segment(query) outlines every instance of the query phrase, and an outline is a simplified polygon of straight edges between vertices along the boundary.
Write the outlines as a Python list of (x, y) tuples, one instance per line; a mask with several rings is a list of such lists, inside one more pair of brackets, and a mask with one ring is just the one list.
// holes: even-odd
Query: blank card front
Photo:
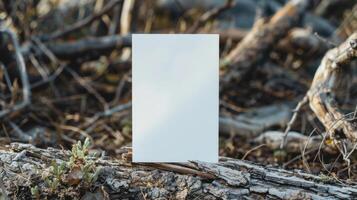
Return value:
[(132, 39), (133, 53), (132, 61), (133, 65), (132, 77), (133, 87), (133, 162), (185, 162), (191, 160), (197, 160), (209, 162), (218, 162), (218, 119), (219, 97), (219, 39), (218, 35), (210, 34), (134, 34)]

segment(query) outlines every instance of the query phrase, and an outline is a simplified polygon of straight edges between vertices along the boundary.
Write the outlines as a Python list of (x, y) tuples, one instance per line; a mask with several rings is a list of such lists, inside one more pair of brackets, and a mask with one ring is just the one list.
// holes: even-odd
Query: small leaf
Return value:
[(83, 178), (83, 173), (80, 167), (77, 166), (73, 168), (72, 169), (65, 178), (65, 181), (70, 185), (78, 185), (81, 181)]

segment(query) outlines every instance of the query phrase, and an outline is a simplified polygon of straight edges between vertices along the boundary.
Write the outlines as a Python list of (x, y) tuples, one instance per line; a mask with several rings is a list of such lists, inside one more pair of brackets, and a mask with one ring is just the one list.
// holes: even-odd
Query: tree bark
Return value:
[(256, 22), (251, 30), (225, 58), (222, 65), (227, 67), (226, 71), (222, 78), (222, 87), (234, 80), (238, 82), (240, 81), (260, 63), (268, 56), (273, 46), (295, 26), (298, 24), (301, 14), (308, 6), (308, 1), (302, 0), (295, 1), (290, 1), (273, 16), (268, 20), (260, 19)]
[(325, 127), (327, 133), (333, 138), (335, 138), (335, 134), (342, 131), (347, 138), (353, 142), (357, 141), (357, 128), (351, 119), (347, 119), (339, 107), (337, 101), (338, 97), (345, 99), (349, 99), (347, 97), (349, 86), (351, 82), (352, 67), (350, 66), (353, 60), (357, 58), (357, 31), (339, 46), (327, 52), (321, 62), (321, 63), (316, 72), (312, 83), (307, 95), (310, 107)]
[[(64, 193), (62, 197), (69, 196), (84, 199), (354, 199), (357, 194), (357, 188), (336, 182), (333, 178), (308, 174), (301, 171), (289, 171), (272, 167), (258, 165), (250, 162), (229, 158), (221, 157), (219, 163), (210, 163), (195, 161), (174, 164), (164, 163), (147, 164), (130, 162), (131, 156), (130, 148), (122, 148), (118, 151), (122, 158), (117, 160), (106, 157), (96, 158), (92, 157), (98, 172), (97, 177), (89, 186), (85, 187), (81, 184), (76, 186), (60, 185), (56, 191), (58, 195)], [(8, 149), (0, 150), (2, 188), (10, 198), (27, 199), (31, 197), (31, 187), (41, 191), (37, 197), (52, 199), (59, 197), (49, 195), (43, 191), (48, 191), (48, 187), (41, 174), (48, 172), (51, 161), (59, 163), (67, 161), (70, 156), (71, 152), (52, 148), (40, 149), (28, 144), (12, 143)]]

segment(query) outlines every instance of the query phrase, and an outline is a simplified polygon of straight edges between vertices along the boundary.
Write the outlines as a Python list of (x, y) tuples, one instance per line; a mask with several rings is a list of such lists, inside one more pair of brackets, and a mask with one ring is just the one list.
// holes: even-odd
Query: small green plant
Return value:
[[(81, 140), (72, 146), (72, 148), (69, 160), (67, 162), (63, 162), (59, 164), (55, 161), (52, 162), (49, 170), (49, 174), (45, 176), (45, 182), (51, 193), (55, 194), (59, 192), (59, 189), (64, 186), (81, 186), (85, 187), (90, 185), (96, 179), (96, 175), (97, 169), (94, 161), (90, 158), (89, 153), (90, 139), (86, 138), (82, 146)], [(30, 190), (35, 194), (40, 193), (39, 189), (34, 187)]]
[(87, 138), (86, 138), (82, 146), (81, 141), (78, 141), (77, 144), (73, 145), (71, 152), (71, 155), (69, 163), (70, 165), (71, 166), (77, 162), (80, 161), (85, 161), (88, 155), (88, 148), (90, 145), (90, 140)]
[(273, 152), (274, 158), (275, 159), (277, 160), (275, 161), (281, 162), (285, 160), (287, 156), (287, 152), (284, 150), (282, 150), (278, 149), (280, 150), (276, 150)]
[[(89, 153), (88, 149), (90, 145), (90, 140), (87, 138), (82, 145), (80, 141), (78, 141), (78, 143), (72, 147), (71, 155), (70, 159), (68, 163), (68, 167), (70, 170), (69, 176), (71, 173), (75, 174), (78, 176), (80, 173), (81, 179), (84, 183), (89, 184), (95, 179), (96, 169), (95, 164), (89, 157), (88, 153)], [(78, 178), (80, 177), (75, 177)]]
[(55, 192), (57, 189), (59, 185), (60, 187), (60, 180), (56, 178), (47, 178), (49, 179), (45, 179), (46, 183), (51, 191), (51, 192)]
[(320, 174), (319, 176), (321, 179), (320, 178), (321, 182), (326, 183), (330, 182), (334, 180), (333, 177), (325, 175), (326, 174)]
[(40, 199), (40, 195), (39, 191), (38, 186), (33, 186), (35, 187), (31, 187), (31, 194), (33, 199), (39, 200)]
[(123, 135), (128, 136), (130, 136), (132, 131), (132, 122), (129, 120), (124, 120), (122, 126), (123, 126), (122, 131)]
[(52, 173), (55, 177), (56, 178), (59, 180), (60, 180), (62, 175), (64, 174), (66, 168), (66, 164), (67, 163), (63, 162), (59, 165), (54, 161), (51, 163), (52, 169)]
[(66, 171), (66, 163), (64, 162), (60, 163), (62, 164), (57, 164), (56, 161), (52, 161), (51, 163), (50, 170), (50, 176), (47, 176), (45, 179), (45, 181), (48, 186), (52, 192), (56, 191), (58, 187), (61, 184), (62, 176)]

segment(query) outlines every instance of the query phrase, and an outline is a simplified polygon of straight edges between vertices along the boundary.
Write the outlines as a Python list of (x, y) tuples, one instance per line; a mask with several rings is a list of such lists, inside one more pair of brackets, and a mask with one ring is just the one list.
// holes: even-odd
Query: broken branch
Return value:
[(351, 80), (349, 76), (351, 68), (350, 64), (357, 56), (357, 32), (355, 32), (343, 43), (340, 46), (328, 51), (322, 60), (320, 65), (317, 70), (310, 88), (307, 94), (309, 101), (310, 108), (311, 108), (319, 120), (321, 121), (329, 135), (334, 138), (335, 135), (339, 130), (343, 132), (346, 137), (352, 141), (357, 141), (357, 131), (355, 126), (349, 121), (344, 118), (343, 112), (339, 109), (336, 98), (340, 96), (343, 91), (345, 96), (348, 91), (348, 85)]
[(222, 87), (234, 80), (238, 82), (248, 73), (253, 70), (256, 66), (266, 58), (275, 43), (277, 43), (279, 39), (287, 34), (289, 30), (297, 24), (299, 20), (302, 11), (306, 9), (308, 1), (302, 0), (291, 1), (276, 13), (271, 19), (266, 22), (262, 19), (257, 21), (252, 29), (243, 39), (224, 59), (222, 65), (227, 67), (227, 68), (222, 78)]

